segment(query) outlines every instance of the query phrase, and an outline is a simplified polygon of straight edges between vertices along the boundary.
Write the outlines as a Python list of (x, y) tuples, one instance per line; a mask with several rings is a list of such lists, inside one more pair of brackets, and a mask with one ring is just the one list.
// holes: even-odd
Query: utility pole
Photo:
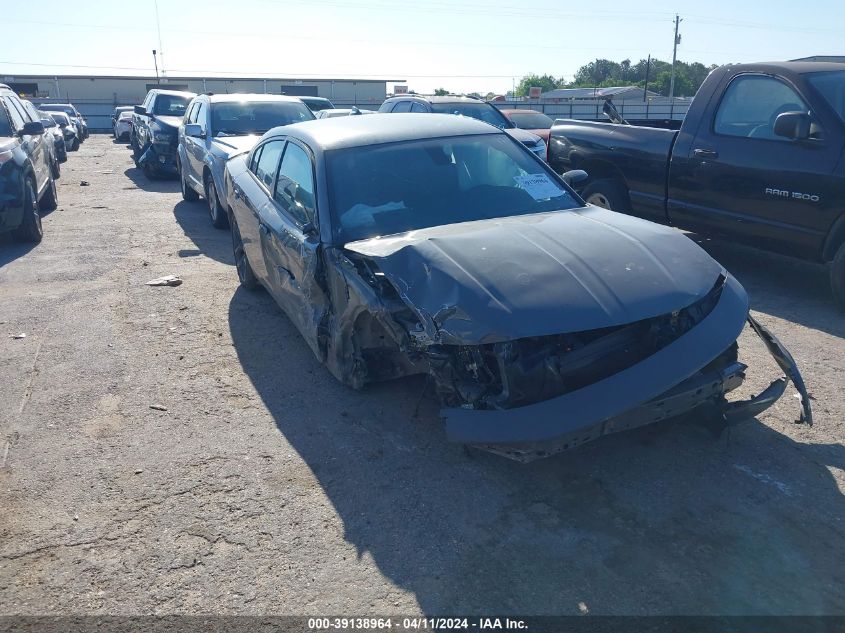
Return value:
[(158, 5), (157, 0), (154, 0), (155, 14), (157, 30), (159, 45), (158, 49), (162, 64), (161, 65), (161, 71), (162, 75), (166, 75), (164, 60), (162, 41), (161, 34), (159, 14)]
[(160, 83), (158, 67), (156, 53), (157, 55), (157, 50), (153, 48), (152, 52), (154, 60), (155, 69), (156, 77), (156, 83), (158, 84)]
[(679, 45), (681, 39), (678, 32), (680, 19), (676, 13), (675, 20), (674, 34), (673, 55), (670, 83), (669, 97), (674, 98), (674, 89), (676, 69), (677, 46)]
[(651, 58), (649, 53), (648, 57), (645, 75), (645, 81), (644, 90), (643, 101), (646, 102), (647, 98), (649, 78), (650, 70)]

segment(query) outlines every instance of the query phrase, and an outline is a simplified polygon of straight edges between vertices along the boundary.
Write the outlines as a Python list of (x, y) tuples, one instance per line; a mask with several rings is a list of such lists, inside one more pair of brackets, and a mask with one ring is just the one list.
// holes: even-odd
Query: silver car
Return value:
[(225, 229), (228, 225), (227, 213), (223, 204), (227, 197), (224, 182), (224, 166), (231, 157), (249, 151), (263, 134), (272, 128), (315, 118), (310, 109), (297, 98), (264, 94), (202, 94), (194, 98), (188, 108), (178, 134), (177, 165), (180, 176), (183, 198), (188, 201), (197, 200), (200, 195), (207, 199), (213, 226)]

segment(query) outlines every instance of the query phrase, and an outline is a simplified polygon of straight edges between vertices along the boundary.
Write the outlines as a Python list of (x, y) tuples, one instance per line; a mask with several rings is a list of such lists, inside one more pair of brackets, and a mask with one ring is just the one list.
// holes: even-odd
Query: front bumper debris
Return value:
[(178, 174), (176, 163), (176, 149), (168, 145), (164, 146), (154, 144), (150, 144), (138, 160), (138, 167), (150, 169), (158, 173), (164, 173), (174, 175)]
[[(812, 424), (812, 415), (805, 385), (793, 358), (775, 336), (748, 314), (747, 295), (735, 279), (729, 277), (719, 301), (710, 314), (685, 335), (633, 366), (580, 389), (555, 398), (512, 409), (480, 410), (450, 407), (441, 411), (450, 441), (476, 445), (521, 461), (527, 461), (566, 450), (606, 435), (672, 418), (699, 408), (711, 408), (728, 425), (753, 417), (769, 407), (781, 398), (790, 379), (800, 394), (802, 411), (799, 422)], [(747, 320), (786, 375), (776, 380), (759, 395), (741, 402), (726, 403), (723, 395), (740, 385), (745, 377), (745, 366), (735, 362), (714, 371), (701, 371), (720, 353), (736, 341)]]

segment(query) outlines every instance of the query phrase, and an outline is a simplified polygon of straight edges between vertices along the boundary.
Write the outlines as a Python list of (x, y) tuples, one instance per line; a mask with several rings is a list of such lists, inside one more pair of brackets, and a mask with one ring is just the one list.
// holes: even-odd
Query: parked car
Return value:
[(304, 96), (295, 97), (304, 103), (314, 112), (335, 108), (334, 104), (327, 98)]
[[(48, 155), (48, 162), (50, 166), (50, 171), (54, 179), (59, 179), (61, 174), (59, 155), (56, 149), (55, 135), (46, 127), (44, 127), (43, 137), (44, 145)], [(43, 127), (42, 116), (31, 102), (27, 100), (21, 99), (21, 102), (30, 120), (41, 122)]]
[(48, 112), (37, 111), (41, 121), (44, 126), (46, 131), (52, 135), (53, 139), (56, 156), (60, 164), (67, 161), (67, 148), (63, 131)]
[(132, 131), (132, 122), (134, 114), (134, 110), (132, 111), (124, 111), (119, 114), (113, 125), (113, 135), (116, 140), (129, 139)]
[(113, 112), (111, 116), (113, 126), (118, 119), (121, 113), (125, 112), (129, 112), (130, 114), (134, 113), (134, 106), (128, 105), (126, 106), (119, 106), (115, 107)]
[(49, 140), (45, 139), (44, 128), (40, 120), (31, 118), (21, 101), (7, 85), (0, 83), (0, 232), (12, 232), (17, 241), (40, 242), (43, 235), (40, 211), (56, 209), (58, 199), (56, 185), (51, 170), (48, 145)]
[(262, 134), (275, 127), (313, 119), (315, 114), (297, 98), (264, 94), (221, 94), (217, 95), (199, 95), (191, 103), (178, 133), (177, 161), (184, 199), (191, 201), (202, 195), (207, 199), (213, 226), (224, 229), (228, 224), (225, 202), (227, 197), (223, 172), (227, 160), (235, 154), (249, 151)]
[(747, 367), (737, 360), (737, 339), (747, 320), (800, 391), (803, 421), (812, 422), (809, 400), (796, 364), (775, 337), (749, 315), (747, 295), (739, 283), (692, 241), (673, 229), (588, 205), (537, 156), (525, 151), (509, 134), (470, 118), (422, 114), (418, 116), (346, 117), (295, 124), (269, 131), (248, 154), (232, 158), (225, 167), (234, 253), (239, 280), (245, 289), (263, 285), (294, 323), (315, 354), (339, 380), (357, 389), (374, 381), (427, 372), (442, 401), (448, 436), (455, 441), (479, 445), (524, 461), (569, 448), (601, 436), (692, 411), (731, 422), (760, 413), (783, 395), (788, 380), (780, 377), (756, 397), (727, 405), (723, 396), (743, 382)]
[(514, 139), (522, 143), (537, 156), (545, 160), (547, 152), (547, 147), (543, 139), (532, 133), (518, 128), (510, 121), (494, 106), (489, 103), (472, 97), (460, 96), (439, 96), (403, 95), (386, 99), (379, 108), (379, 112), (401, 113), (405, 112), (455, 114), (480, 120), (503, 130)]
[(550, 129), (555, 121), (543, 113), (528, 109), (503, 109), (499, 111), (517, 127), (521, 129), (526, 130), (542, 138), (547, 145), (549, 141)]
[(69, 117), (64, 112), (51, 112), (47, 112), (60, 128), (62, 132), (67, 150), (73, 152), (78, 151), (80, 146), (80, 142), (76, 128)]
[(42, 104), (40, 107), (41, 110), (51, 112), (64, 112), (70, 119), (76, 128), (78, 138), (80, 143), (84, 142), (89, 136), (87, 122), (83, 116), (76, 108), (73, 104)]
[(375, 112), (371, 110), (362, 110), (356, 107), (347, 109), (345, 108), (334, 108), (321, 110), (315, 113), (317, 119), (326, 118), (333, 118), (342, 116), (359, 115), (375, 114)]
[(714, 235), (828, 265), (834, 297), (845, 307), (845, 74), (845, 64), (811, 62), (726, 65), (710, 73), (691, 104), (680, 131), (606, 123), (558, 121), (551, 130), (550, 161), (556, 171), (583, 169), (591, 176), (582, 195), (593, 204), (702, 233)]
[(153, 89), (149, 91), (143, 103), (134, 107), (134, 113), (130, 141), (136, 166), (142, 169), (147, 177), (151, 179), (164, 175), (178, 175), (176, 160), (178, 139), (178, 130), (188, 105), (197, 94), (188, 92)]

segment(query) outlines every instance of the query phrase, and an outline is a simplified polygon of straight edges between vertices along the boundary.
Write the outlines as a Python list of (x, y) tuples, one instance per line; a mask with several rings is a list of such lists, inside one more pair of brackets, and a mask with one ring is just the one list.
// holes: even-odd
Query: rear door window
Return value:
[(409, 101), (401, 101), (395, 105), (392, 111), (394, 113), (399, 113), (410, 112), (412, 103)]
[(261, 150), (261, 153), (256, 162), (254, 172), (257, 178), (269, 191), (273, 191), (273, 185), (285, 140), (273, 140), (264, 144)]
[(274, 198), (293, 220), (303, 226), (306, 222), (313, 222), (316, 216), (315, 203), (315, 187), (312, 163), (308, 153), (297, 144), (290, 142), (285, 151), (281, 164), (274, 194)]

